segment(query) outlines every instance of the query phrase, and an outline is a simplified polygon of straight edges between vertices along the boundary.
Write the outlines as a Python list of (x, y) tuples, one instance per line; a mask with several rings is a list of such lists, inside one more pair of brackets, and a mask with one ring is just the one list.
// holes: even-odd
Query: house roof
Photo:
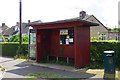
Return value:
[[(13, 35), (19, 33), (19, 30), (16, 31), (15, 29), (16, 27), (19, 28), (19, 23), (15, 24), (17, 25), (10, 27), (12, 28), (9, 28), (4, 31), (3, 35)], [(21, 33), (23, 34), (27, 34), (29, 29), (28, 23), (22, 23), (21, 28)], [(34, 24), (35, 23), (42, 23), (42, 21), (41, 20), (37, 20), (39, 21), (30, 22)]]
[(107, 27), (103, 25), (104, 24), (93, 15), (89, 15), (85, 17), (84, 20), (88, 20), (90, 17), (94, 17), (104, 28), (108, 30), (108, 28)]
[[(81, 20), (85, 20), (89, 21), (89, 18), (94, 17), (99, 23), (100, 24), (106, 29), (108, 30), (108, 28), (107, 27), (103, 25), (104, 24), (93, 15), (87, 15)], [(74, 17), (76, 18), (71, 18), (74, 19), (80, 19), (80, 17)], [(90, 22), (92, 22), (91, 20)]]
[[(11, 35), (16, 34), (20, 31), (17, 30), (16, 32), (15, 28), (18, 27), (19, 29), (19, 24), (18, 24), (14, 26), (13, 26), (10, 28), (4, 31), (6, 32), (2, 35)], [(22, 34), (26, 34), (28, 31), (29, 27), (25, 25), (27, 25), (27, 23), (22, 23), (21, 30)]]
[(15, 26), (12, 26), (12, 27), (6, 30), (5, 31), (3, 34), (4, 35), (12, 35), (14, 31)]
[(18, 31), (15, 31), (11, 34), (14, 35), (18, 33)]
[[(66, 26), (71, 27), (69, 26), (73, 27), (74, 25), (81, 26), (79, 25), (84, 26), (96, 26), (99, 24), (91, 22), (85, 20), (77, 19), (79, 18), (75, 18), (73, 19), (69, 19), (56, 21), (52, 22), (38, 23), (30, 23), (27, 25), (34, 27), (35, 28), (40, 28), (44, 29), (49, 28), (59, 28), (63, 26)], [(37, 27), (35, 27), (35, 26), (36, 26)]]
[(0, 26), (1, 31), (2, 30), (5, 30), (9, 28), (7, 25), (2, 25), (4, 26)]
[[(21, 32), (22, 34), (26, 34), (28, 31), (29, 27), (26, 25), (29, 23), (22, 23), (21, 28)], [(19, 26), (18, 25), (18, 27), (19, 27)]]
[(4, 25), (0, 26), (0, 33), (3, 34), (4, 34), (4, 33), (9, 27), (7, 25)]

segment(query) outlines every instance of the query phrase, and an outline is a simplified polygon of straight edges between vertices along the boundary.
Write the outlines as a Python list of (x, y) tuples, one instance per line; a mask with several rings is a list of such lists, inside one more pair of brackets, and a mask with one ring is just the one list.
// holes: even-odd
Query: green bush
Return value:
[[(94, 67), (98, 66), (99, 68), (99, 65), (103, 65), (103, 52), (107, 50), (114, 50), (115, 51), (115, 55), (116, 65), (117, 67), (120, 66), (119, 61), (120, 63), (120, 42), (113, 41), (115, 42), (111, 41), (97, 42), (99, 41), (95, 42), (91, 42), (91, 65), (94, 65)], [(16, 56), (17, 52), (18, 49), (18, 54), (20, 49), (21, 51), (21, 49), (18, 48), (19, 44), (19, 42), (3, 42), (5, 43), (0, 43), (1, 46), (2, 44), (2, 52), (3, 54), (1, 55), (6, 56), (10, 57), (8, 56), (12, 57)], [(23, 45), (22, 48), (22, 54), (27, 55), (28, 51), (28, 43), (23, 43), (25, 44), (21, 44)]]
[(116, 65), (117, 67), (120, 66), (119, 61), (120, 63), (120, 57), (119, 59), (120, 55), (120, 42), (92, 42), (91, 45), (91, 64), (96, 62), (103, 65), (103, 55), (104, 53), (103, 52), (108, 50), (112, 50), (115, 51), (115, 55)]
[[(11, 39), (10, 38), (10, 42), (19, 42), (19, 35), (13, 35)], [(22, 36), (22, 42), (28, 42), (28, 37), (29, 36), (26, 35)]]
[[(13, 42), (15, 43), (11, 42), (3, 42), (5, 43), (0, 43), (1, 46), (2, 44), (2, 49), (1, 53), (2, 51), (2, 56), (12, 57), (16, 56), (19, 44), (18, 42)], [(28, 45), (29, 44), (25, 43), (23, 45), (22, 43), (24, 50), (24, 52), (22, 53), (27, 54), (28, 52)]]
[(28, 50), (24, 47), (26, 46), (20, 45), (22, 46), (18, 46), (18, 48), (16, 52), (16, 54), (14, 58), (16, 59), (17, 58), (27, 58), (28, 56)]
[(17, 54), (21, 54), (26, 55), (28, 51), (25, 47), (25, 46), (22, 45), (21, 48), (19, 45), (18, 48), (16, 52)]
[(19, 35), (13, 35), (10, 40), (10, 42), (19, 42)]

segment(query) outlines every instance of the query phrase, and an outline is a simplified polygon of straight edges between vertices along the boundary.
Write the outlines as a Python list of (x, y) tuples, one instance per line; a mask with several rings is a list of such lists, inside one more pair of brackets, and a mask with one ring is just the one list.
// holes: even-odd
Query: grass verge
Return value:
[(5, 69), (1, 64), (0, 66), (0, 71), (4, 72), (5, 70)]
[(27, 78), (32, 78), (36, 79), (43, 78), (69, 78), (71, 77), (64, 76), (57, 74), (49, 72), (33, 72), (35, 73), (31, 73), (27, 74)]
[(19, 54), (19, 55), (14, 56), (14, 59), (20, 60), (27, 61), (29, 60), (28, 55)]

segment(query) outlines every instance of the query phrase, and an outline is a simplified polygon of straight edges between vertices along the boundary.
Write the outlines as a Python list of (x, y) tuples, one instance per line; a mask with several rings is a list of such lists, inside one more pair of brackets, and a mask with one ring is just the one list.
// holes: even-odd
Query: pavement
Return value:
[[(86, 80), (91, 79), (89, 80), (97, 78), (98, 79), (102, 80), (102, 79), (104, 75), (104, 69), (85, 69), (87, 68), (76, 69), (76, 68), (72, 66), (68, 66), (56, 64), (42, 63), (37, 63), (33, 60), (29, 60), (28, 63), (36, 66), (39, 66), (47, 68), (60, 70), (65, 71), (76, 73), (80, 73), (78, 74), (83, 76), (77, 78), (79, 78), (88, 79)], [(89, 77), (88, 78), (88, 76), (89, 76)]]
[(4, 72), (0, 71), (0, 80), (3, 78), (3, 73)]
[(12, 58), (10, 58), (0, 57), (0, 65), (4, 66), (5, 68), (4, 77), (3, 75), (4, 79), (9, 78), (26, 78), (26, 75), (30, 73), (37, 72), (50, 72), (61, 75), (66, 76), (70, 78), (79, 78), (88, 79), (97, 78), (101, 78), (100, 80), (103, 78), (95, 76), (95, 74), (90, 74), (89, 72), (89, 74), (85, 71), (89, 71), (86, 69), (76, 69), (73, 67), (69, 66), (65, 66), (56, 64), (52, 64), (44, 63), (45, 64), (41, 63), (35, 63), (35, 61), (27, 61), (19, 60), (15, 60)]

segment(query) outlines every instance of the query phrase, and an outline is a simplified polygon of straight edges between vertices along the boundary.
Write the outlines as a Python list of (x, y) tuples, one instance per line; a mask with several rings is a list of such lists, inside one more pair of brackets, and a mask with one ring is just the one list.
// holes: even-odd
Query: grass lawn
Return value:
[(69, 78), (71, 77), (64, 76), (57, 74), (49, 72), (33, 72), (35, 73), (30, 73), (26, 76), (29, 78), (36, 78), (34, 79), (39, 78)]
[(29, 79), (30, 80), (42, 79), (47, 80), (82, 80), (78, 78), (72, 78), (65, 76), (64, 76), (57, 74), (49, 72), (33, 72), (35, 73), (30, 73), (27, 75), (27, 79), (28, 77)]

